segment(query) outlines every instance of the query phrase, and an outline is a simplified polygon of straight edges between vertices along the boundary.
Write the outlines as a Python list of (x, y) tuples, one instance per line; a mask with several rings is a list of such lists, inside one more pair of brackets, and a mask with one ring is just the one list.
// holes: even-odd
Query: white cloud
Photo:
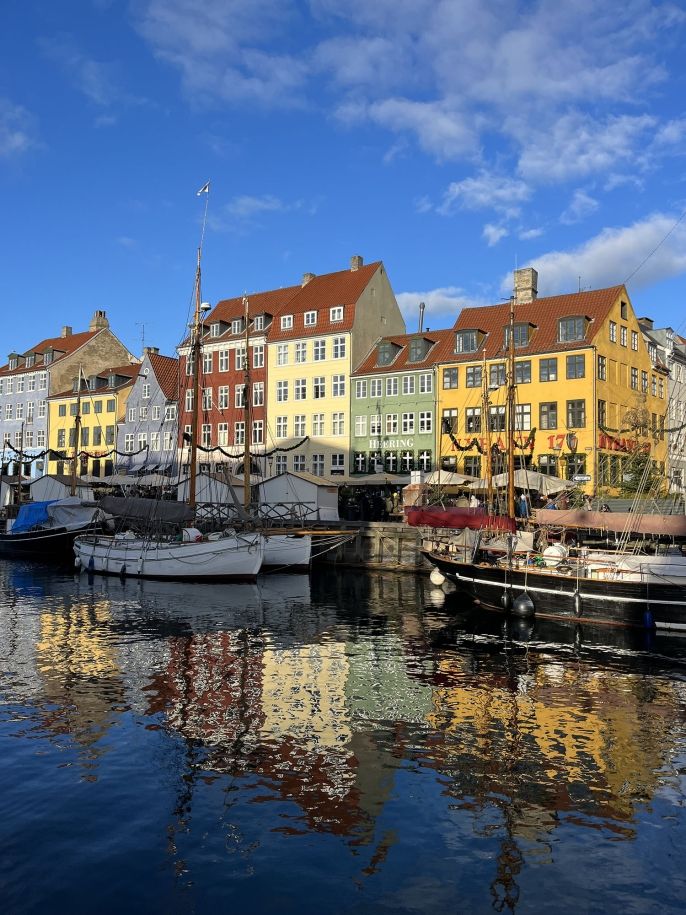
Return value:
[[(540, 295), (551, 295), (578, 290), (580, 277), (582, 287), (601, 288), (620, 284), (628, 280), (633, 287), (640, 288), (686, 273), (686, 226), (683, 222), (674, 229), (676, 218), (665, 214), (654, 214), (646, 219), (624, 228), (607, 228), (575, 249), (568, 251), (553, 251), (531, 259), (531, 263), (539, 272), (538, 290)], [(501, 290), (506, 291), (511, 288), (513, 278), (509, 275), (502, 280)]]
[(130, 249), (135, 247), (137, 243), (136, 240), (128, 236), (120, 236), (116, 239), (116, 243), (120, 246), (126, 249)]
[(483, 226), (482, 237), (486, 240), (489, 247), (495, 246), (501, 239), (509, 234), (508, 230), (503, 226), (499, 226), (491, 224), (487, 224)]
[(524, 240), (531, 240), (539, 237), (544, 234), (544, 230), (539, 227), (535, 227), (528, 229), (523, 229), (518, 232), (519, 239)]
[(8, 158), (18, 156), (37, 146), (36, 132), (34, 118), (24, 107), (14, 104), (7, 99), (0, 97), (0, 158)]
[(443, 200), (438, 211), (446, 215), (459, 206), (474, 210), (479, 209), (491, 208), (497, 211), (512, 213), (517, 210), (517, 205), (526, 201), (530, 196), (531, 192), (528, 186), (520, 180), (511, 179), (504, 176), (481, 171), (477, 176), (451, 183), (444, 194)]
[(424, 327), (432, 327), (437, 328), (450, 326), (456, 319), (461, 308), (487, 304), (486, 300), (477, 299), (467, 295), (462, 288), (455, 286), (447, 286), (421, 292), (400, 292), (396, 297), (406, 322), (408, 329), (412, 330), (418, 326), (419, 312), (419, 302), (425, 302)]
[(47, 38), (43, 38), (38, 43), (47, 57), (57, 63), (69, 76), (73, 83), (90, 101), (99, 106), (108, 107), (121, 97), (114, 76), (115, 66), (90, 58), (78, 49), (72, 37), (65, 33)]
[(597, 200), (593, 198), (581, 189), (577, 189), (574, 194), (570, 203), (566, 210), (560, 215), (560, 222), (566, 225), (571, 225), (580, 222), (597, 209), (599, 205)]
[(235, 198), (227, 205), (226, 210), (230, 215), (240, 219), (251, 218), (262, 213), (280, 211), (285, 208), (283, 202), (278, 198), (271, 195), (264, 195), (260, 197), (256, 197), (247, 195), (243, 195)]

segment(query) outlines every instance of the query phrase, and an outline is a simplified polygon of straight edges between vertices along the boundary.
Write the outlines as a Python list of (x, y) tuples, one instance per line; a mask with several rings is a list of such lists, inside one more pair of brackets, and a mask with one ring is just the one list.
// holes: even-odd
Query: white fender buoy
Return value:
[(439, 569), (435, 567), (431, 572), (429, 577), (432, 584), (436, 585), (440, 585), (446, 580), (444, 575)]

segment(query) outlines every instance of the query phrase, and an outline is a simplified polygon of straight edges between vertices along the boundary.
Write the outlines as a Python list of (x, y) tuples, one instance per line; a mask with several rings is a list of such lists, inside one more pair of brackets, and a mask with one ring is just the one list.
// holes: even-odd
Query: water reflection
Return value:
[[(171, 793), (163, 823), (151, 823), (179, 875), (202, 871), (207, 835), (251, 863), (251, 875), (269, 868), (262, 849), (280, 850), (300, 837), (329, 836), (341, 839), (353, 863), (332, 868), (350, 888), (385, 873), (407, 893), (418, 891), (403, 861), (409, 847), (422, 868), (433, 872), (448, 897), (512, 912), (526, 890), (531, 907), (541, 892), (531, 875), (541, 868), (556, 869), (567, 843), (586, 842), (602, 859), (615, 860), (611, 843), (640, 844), (642, 830), (651, 830), (651, 804), (670, 804), (683, 837), (684, 646), (664, 640), (636, 645), (633, 633), (504, 628), (500, 617), (484, 618), (452, 598), (438, 603), (428, 583), (408, 576), (370, 575), (273, 576), (255, 585), (186, 585), (51, 575), (17, 564), (1, 564), (0, 683), (3, 701), (0, 738), (47, 739), (63, 754), (66, 740), (84, 778), (117, 777), (107, 757), (121, 752), (127, 727), (142, 726), (135, 748), (143, 760), (163, 754)], [(143, 803), (143, 785), (119, 783), (116, 790)], [(48, 756), (34, 790), (64, 761)], [(471, 871), (458, 888), (452, 862), (455, 855)], [(301, 864), (289, 879), (311, 882), (312, 870)], [(437, 900), (429, 895), (418, 910), (430, 910)], [(669, 892), (661, 903), (669, 911)]]

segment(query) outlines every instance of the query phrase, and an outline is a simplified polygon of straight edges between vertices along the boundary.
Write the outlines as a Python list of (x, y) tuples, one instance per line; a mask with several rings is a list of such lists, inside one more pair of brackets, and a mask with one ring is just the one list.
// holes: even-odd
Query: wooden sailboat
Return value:
[[(552, 544), (539, 551), (534, 548), (535, 531), (517, 530), (515, 520), (515, 433), (516, 397), (514, 346), (515, 302), (511, 299), (509, 322), (507, 413), (507, 477), (506, 484), (507, 514), (501, 526), (508, 534), (488, 533), (482, 523), (477, 530), (466, 529), (447, 537), (436, 533), (425, 540), (424, 555), (441, 573), (485, 608), (527, 618), (571, 619), (579, 623), (598, 622), (642, 627), (686, 630), (686, 559), (677, 551), (660, 556), (631, 553), (626, 549), (614, 551), (573, 550), (561, 543)], [(671, 530), (674, 537), (686, 538), (686, 521), (678, 529)], [(548, 512), (556, 517), (555, 522), (560, 525), (562, 512)]]
[[(144, 499), (125, 499), (118, 513), (128, 529), (111, 536), (85, 536), (77, 538), (74, 544), (77, 565), (93, 573), (161, 579), (210, 581), (254, 580), (261, 568), (264, 555), (264, 539), (259, 532), (227, 530), (204, 536), (195, 526), (197, 462), (200, 403), (200, 379), (202, 348), (203, 317), (209, 306), (201, 300), (201, 246), (197, 255), (194, 319), (192, 325), (190, 354), (194, 394), (190, 445), (189, 496), (187, 504)], [(109, 499), (107, 505), (109, 511), (115, 500)]]

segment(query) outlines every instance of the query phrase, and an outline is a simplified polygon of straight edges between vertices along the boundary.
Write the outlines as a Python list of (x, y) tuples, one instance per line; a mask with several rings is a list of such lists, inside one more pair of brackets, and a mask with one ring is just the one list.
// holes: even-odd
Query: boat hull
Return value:
[(261, 568), (264, 555), (264, 540), (260, 534), (247, 534), (200, 541), (158, 541), (125, 537), (79, 537), (73, 542), (77, 565), (83, 570), (97, 574), (113, 575), (140, 578), (199, 581), (254, 581)]
[(73, 546), (75, 538), (83, 533), (83, 527), (75, 530), (64, 527), (52, 529), (37, 530), (14, 534), (0, 534), (0, 558), (21, 558), (49, 562), (69, 562), (73, 557)]
[(266, 570), (277, 570), (301, 572), (307, 572), (310, 566), (312, 543), (312, 538), (308, 535), (301, 536), (300, 535), (265, 535), (265, 548), (263, 564), (262, 568)]
[(476, 562), (463, 562), (426, 550), (423, 555), (451, 581), (486, 608), (502, 612), (511, 607), (521, 594), (527, 593), (533, 605), (533, 615), (551, 619), (562, 619), (649, 628), (686, 630), (686, 587), (680, 581), (623, 580), (578, 577), (568, 574), (537, 570), (533, 567), (509, 569), (502, 566)]

